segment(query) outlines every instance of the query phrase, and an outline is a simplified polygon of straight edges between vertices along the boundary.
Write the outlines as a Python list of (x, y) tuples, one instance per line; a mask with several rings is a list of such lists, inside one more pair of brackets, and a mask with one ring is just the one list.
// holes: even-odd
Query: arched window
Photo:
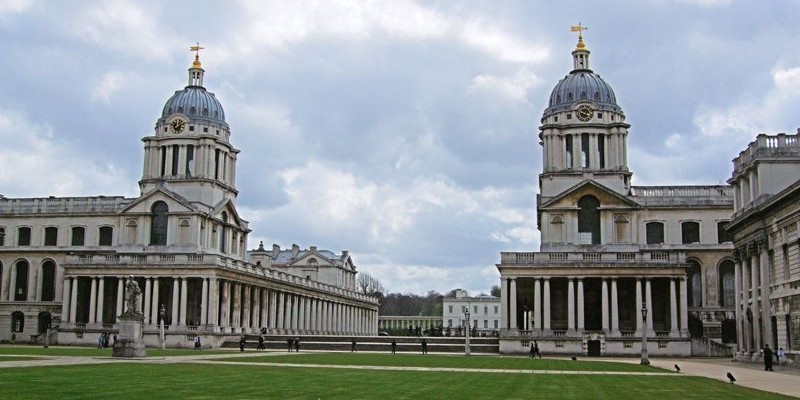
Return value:
[(44, 231), (45, 235), (44, 240), (44, 246), (57, 246), (58, 228), (56, 227), (46, 227)]
[(17, 231), (18, 235), (17, 236), (17, 246), (30, 246), (31, 240), (31, 227), (19, 227)]
[(688, 289), (687, 298), (689, 307), (702, 307), (702, 289), (701, 268), (699, 263), (693, 260), (689, 260), (688, 263), (690, 265), (687, 271), (687, 283)]
[(664, 244), (664, 227), (663, 223), (659, 222), (647, 222), (646, 225), (646, 244)]
[(168, 205), (162, 201), (156, 201), (151, 208), (152, 213), (151, 220), (150, 245), (161, 245), (163, 246), (167, 244), (168, 222)]
[(735, 307), (735, 267), (733, 261), (729, 260), (725, 260), (720, 264), (718, 273), (719, 291), (720, 307)]
[(222, 223), (220, 231), (220, 252), (227, 253), (227, 229), (228, 217), (226, 212), (222, 212)]
[(11, 314), (11, 322), (12, 332), (23, 332), (24, 328), (24, 315), (21, 311), (16, 311)]
[(55, 264), (52, 260), (48, 260), (43, 263), (42, 268), (42, 301), (54, 301), (55, 297), (55, 276), (56, 268)]
[(77, 226), (71, 228), (71, 246), (83, 246), (85, 243), (85, 228)]
[(600, 244), (600, 213), (599, 208), (600, 204), (597, 198), (593, 196), (584, 196), (577, 202), (580, 209), (578, 215), (579, 244)]
[(98, 246), (112, 246), (113, 231), (113, 227), (109, 226), (104, 226), (99, 228), (98, 237)]
[(21, 260), (16, 263), (15, 267), (15, 271), (16, 277), (13, 283), (14, 291), (14, 301), (23, 301), (27, 300), (29, 266), (28, 262), (24, 260)]
[(38, 315), (38, 328), (37, 333), (41, 334), (46, 332), (51, 327), (52, 317), (51, 312), (40, 312)]
[(700, 243), (700, 225), (698, 222), (688, 221), (681, 224), (682, 232), (682, 243), (685, 244)]

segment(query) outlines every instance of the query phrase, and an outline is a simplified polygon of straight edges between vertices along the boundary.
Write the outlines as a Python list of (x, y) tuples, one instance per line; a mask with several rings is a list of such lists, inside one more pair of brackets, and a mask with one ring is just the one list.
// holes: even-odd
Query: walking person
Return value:
[(777, 351), (776, 353), (776, 357), (778, 365), (781, 365), (781, 359), (784, 359), (785, 353), (784, 354), (784, 350), (781, 346)]
[(532, 359), (535, 355), (536, 356), (541, 359), (542, 357), (539, 350), (538, 342), (535, 339), (534, 342), (532, 346), (531, 347), (531, 357)]
[(293, 347), (293, 341), (290, 337), (289, 339), (287, 339), (288, 352), (291, 352)]
[(392, 339), (391, 344), (391, 353), (394, 354), (396, 353), (396, 350), (397, 344), (395, 339)]
[(426, 339), (423, 338), (421, 343), (422, 349), (422, 354), (427, 354), (427, 343)]
[(296, 337), (294, 341), (295, 352), (297, 352), (299, 353), (300, 346), (300, 342), (299, 337)]
[(194, 343), (194, 350), (198, 350), (197, 351), (201, 350), (201, 341), (200, 336), (196, 336)]
[(768, 344), (765, 344), (763, 351), (764, 359), (765, 371), (773, 371), (773, 359), (772, 361), (773, 356), (773, 352), (770, 348)]
[(351, 345), (351, 353), (356, 352), (357, 344), (358, 343), (354, 340), (352, 340)]
[(246, 340), (246, 336), (243, 334), (242, 334), (239, 341), (240, 352), (244, 352), (245, 350)]
[(265, 350), (265, 348), (264, 341), (265, 343), (264, 335), (262, 334), (260, 335), (259, 336), (257, 350)]

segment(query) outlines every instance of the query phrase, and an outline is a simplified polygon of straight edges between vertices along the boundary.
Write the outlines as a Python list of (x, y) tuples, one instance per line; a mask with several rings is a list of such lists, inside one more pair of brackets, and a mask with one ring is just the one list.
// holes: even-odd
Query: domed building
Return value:
[(190, 347), (197, 336), (205, 347), (216, 347), (247, 333), (265, 332), (278, 335), (377, 335), (377, 301), (355, 291), (356, 266), (349, 253), (292, 247), (293, 251), (272, 255), (260, 246), (252, 256), (247, 252), (248, 222), (237, 212), (236, 162), (240, 151), (230, 143), (231, 133), (221, 102), (203, 86), (204, 72), (198, 53), (189, 70), (187, 86), (175, 92), (166, 102), (151, 135), (144, 137), (143, 171), (139, 197), (104, 196), (90, 197), (0, 198), (0, 341), (96, 344), (100, 335), (117, 333), (128, 280), (134, 280), (143, 292), (138, 307), (144, 317), (143, 330), (146, 345), (160, 346), (158, 325), (162, 319), (166, 329), (165, 343), (171, 347)]
[(730, 186), (632, 186), (627, 154), (629, 124), (612, 86), (591, 68), (590, 53), (581, 34), (572, 55), (572, 71), (555, 85), (542, 116), (539, 137), (544, 154), (537, 198), (537, 222), (541, 235), (540, 251), (504, 252), (497, 267), (501, 276), (501, 325), (500, 348), (502, 353), (524, 353), (535, 339), (543, 353), (581, 354), (591, 356), (641, 354), (643, 338), (651, 355), (728, 354), (737, 337), (734, 310), (734, 263), (731, 255), (732, 243), (724, 229), (733, 212), (733, 198)]

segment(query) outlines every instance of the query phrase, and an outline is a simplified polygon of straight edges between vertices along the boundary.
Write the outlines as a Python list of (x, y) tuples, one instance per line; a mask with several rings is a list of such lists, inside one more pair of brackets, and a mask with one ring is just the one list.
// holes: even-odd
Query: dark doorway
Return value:
[(590, 340), (588, 341), (587, 342), (587, 346), (588, 356), (594, 357), (598, 357), (601, 356), (601, 342), (598, 340)]
[(41, 334), (47, 332), (51, 325), (52, 318), (51, 313), (47, 312), (40, 312), (38, 315), (38, 320), (37, 333)]
[(584, 287), (584, 326), (585, 330), (594, 331), (598, 331), (602, 330), (602, 294), (601, 279), (585, 279), (583, 283)]
[(737, 341), (736, 323), (734, 319), (724, 319), (721, 324), (721, 335), (723, 343), (736, 343)]

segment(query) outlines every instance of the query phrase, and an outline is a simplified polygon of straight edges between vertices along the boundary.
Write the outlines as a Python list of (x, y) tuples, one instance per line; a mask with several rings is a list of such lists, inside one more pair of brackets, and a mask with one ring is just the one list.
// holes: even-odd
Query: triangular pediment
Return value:
[(590, 195), (596, 197), (604, 208), (613, 207), (625, 208), (628, 209), (641, 207), (638, 203), (623, 195), (593, 180), (584, 180), (540, 205), (540, 209), (557, 208), (573, 208), (577, 206), (578, 200), (584, 196)]
[[(333, 261), (317, 251), (312, 251), (308, 250), (310, 251), (305, 251), (305, 254), (290, 262), (287, 266), (312, 266), (312, 265), (328, 267), (335, 265)], [(312, 259), (316, 260), (316, 263), (309, 261)]]
[(121, 212), (121, 214), (128, 214), (151, 213), (153, 204), (159, 201), (163, 201), (167, 204), (170, 213), (193, 212), (200, 212), (189, 201), (176, 193), (162, 187), (163, 188), (157, 188), (149, 192), (144, 194), (126, 206)]
[(211, 212), (211, 217), (221, 220), (222, 218), (222, 213), (225, 212), (228, 216), (228, 223), (239, 227), (248, 231), (249, 233), (248, 225), (248, 221), (242, 219), (239, 214), (232, 199), (225, 199), (216, 205)]

